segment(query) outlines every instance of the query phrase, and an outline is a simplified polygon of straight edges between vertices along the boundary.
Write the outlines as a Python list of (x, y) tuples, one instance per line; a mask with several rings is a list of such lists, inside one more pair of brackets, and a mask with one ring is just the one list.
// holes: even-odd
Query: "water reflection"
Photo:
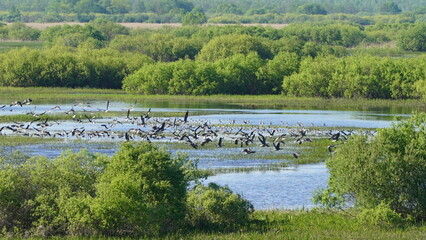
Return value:
[(204, 183), (215, 182), (221, 185), (228, 185), (233, 191), (241, 194), (242, 196), (251, 201), (256, 209), (268, 209), (277, 208), (282, 209), (311, 208), (314, 206), (311, 201), (312, 193), (319, 188), (325, 187), (329, 175), (326, 170), (324, 163), (318, 164), (301, 165), (280, 171), (270, 171), (260, 172), (260, 171), (245, 173), (235, 173), (221, 174), (214, 176), (208, 178)]

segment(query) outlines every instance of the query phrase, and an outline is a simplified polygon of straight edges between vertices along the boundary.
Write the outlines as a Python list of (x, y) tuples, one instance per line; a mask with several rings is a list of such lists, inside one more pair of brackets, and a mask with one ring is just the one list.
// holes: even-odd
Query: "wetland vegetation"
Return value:
[[(164, 9), (155, 8), (150, 1), (41, 1), (37, 9), (27, 1), (16, 1), (16, 6), (0, 0), (0, 18), (14, 23), (0, 25), (0, 79), (0, 236), (10, 238), (59, 236), (200, 239), (345, 239), (362, 238), (385, 239), (422, 239), (426, 238), (425, 219), (425, 142), (426, 78), (424, 9), (417, 8), (418, 1), (372, 2), (362, 1), (356, 6), (346, 3), (339, 8), (325, 0), (322, 5), (299, 2), (283, 9), (277, 1), (268, 0), (274, 11), (258, 6), (265, 1), (225, 4), (214, 1), (162, 1)], [(115, 23), (126, 19), (135, 21), (182, 22), (183, 26), (152, 29), (131, 29)], [(20, 22), (32, 19), (85, 20), (85, 24), (55, 26), (44, 29), (31, 28)], [(289, 23), (280, 27), (231, 25), (215, 26), (196, 25), (204, 23), (238, 22)]]

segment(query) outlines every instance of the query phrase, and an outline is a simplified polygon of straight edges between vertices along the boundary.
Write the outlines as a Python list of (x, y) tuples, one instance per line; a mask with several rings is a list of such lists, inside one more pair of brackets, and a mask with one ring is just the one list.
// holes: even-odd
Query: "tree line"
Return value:
[[(353, 48), (368, 48), (364, 46), (385, 44), (395, 42), (401, 51), (423, 51), (426, 47), (425, 24), (389, 24), (381, 23), (365, 27), (360, 25), (339, 23), (295, 24), (279, 29), (257, 26), (212, 26), (206, 27), (188, 26), (177, 28), (164, 28), (157, 30), (142, 29), (130, 30), (116, 23), (99, 19), (84, 25), (72, 25), (56, 26), (37, 32), (38, 38), (47, 42), (44, 49), (19, 49), (0, 54), (0, 64), (5, 67), (0, 69), (0, 86), (52, 86), (75, 87), (122, 88), (130, 93), (151, 94), (179, 94), (192, 95), (215, 94), (282, 94), (298, 96), (388, 98), (394, 99), (407, 98), (416, 98), (425, 96), (423, 67), (424, 61), (422, 56), (407, 57), (377, 57), (366, 54), (354, 54)], [(3, 26), (5, 36), (28, 36), (33, 30), (20, 23)]]
[(217, 0), (208, 1), (204, 0), (177, 0), (179, 1), (165, 0), (152, 1), (144, 0), (63, 0), (58, 1), (48, 0), (0, 0), (0, 10), (7, 11), (14, 7), (22, 11), (37, 12), (57, 12), (68, 13), (72, 12), (83, 13), (93, 12), (94, 13), (120, 13), (120, 14), (132, 12), (153, 12), (161, 14), (179, 10), (190, 11), (195, 7), (198, 7), (209, 13), (255, 14), (268, 13), (283, 13), (318, 10), (318, 6), (327, 12), (334, 13), (357, 13), (361, 12), (378, 13), (398, 13), (402, 11), (413, 11), (425, 5), (425, 1), (419, 1), (409, 0), (405, 1), (399, 0), (380, 0), (372, 2), (365, 0), (358, 1), (356, 4), (341, 0), (337, 1), (326, 0), (318, 1), (305, 1), (287, 0), (282, 1), (274, 0), (249, 1), (235, 0), (228, 3)]
[(143, 0), (39, 0), (32, 1), (28, 0), (13, 1), (9, 0), (0, 0), (0, 20), (11, 22), (21, 21), (30, 22), (53, 22), (72, 21), (87, 22), (99, 18), (105, 19), (116, 22), (159, 22), (163, 23), (172, 22), (187, 22), (189, 17), (199, 16), (189, 22), (199, 24), (206, 21), (217, 22), (223, 21), (242, 22), (251, 22), (288, 23), (296, 20), (301, 21), (308, 19), (312, 16), (319, 16), (349, 14), (356, 18), (379, 14), (384, 15), (403, 15), (408, 18), (416, 14), (424, 16), (426, 10), (424, 1), (380, 0), (376, 1), (360, 0), (355, 4), (351, 2), (331, 0), (313, 1), (301, 0), (286, 0), (282, 1), (274, 0), (249, 1), (235, 0), (230, 2), (198, 0), (159, 0), (155, 1)]

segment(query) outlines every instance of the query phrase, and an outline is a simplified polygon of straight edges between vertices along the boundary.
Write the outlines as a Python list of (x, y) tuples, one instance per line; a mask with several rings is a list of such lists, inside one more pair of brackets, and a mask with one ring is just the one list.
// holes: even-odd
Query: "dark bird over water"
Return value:
[(223, 137), (220, 137), (218, 141), (217, 147), (220, 148), (223, 146)]
[(188, 120), (189, 111), (187, 110), (184, 117), (184, 122), (185, 124)]
[(249, 148), (246, 148), (241, 151), (245, 154), (252, 154), (256, 152), (257, 151), (254, 151)]

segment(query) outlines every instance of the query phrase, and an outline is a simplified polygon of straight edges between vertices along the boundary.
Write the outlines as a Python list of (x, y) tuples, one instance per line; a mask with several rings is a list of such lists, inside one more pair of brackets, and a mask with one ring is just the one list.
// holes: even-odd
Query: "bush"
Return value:
[(189, 182), (185, 172), (185, 164), (187, 159), (182, 157), (172, 158), (170, 153), (159, 149), (153, 145), (146, 143), (135, 144), (125, 143), (111, 159), (103, 175), (99, 178), (99, 182), (96, 186), (96, 195), (89, 205), (93, 218), (93, 223), (99, 231), (105, 234), (118, 236), (129, 235), (133, 236), (152, 235), (168, 232), (175, 229), (180, 225), (185, 213), (186, 190)]
[(398, 45), (401, 49), (405, 50), (414, 51), (426, 51), (426, 24), (424, 23), (420, 23), (413, 25), (408, 29), (405, 31), (401, 31), (401, 33), (398, 40)]
[(204, 229), (215, 228), (231, 229), (240, 225), (247, 223), (249, 219), (249, 215), (253, 212), (253, 207), (251, 203), (243, 198), (238, 194), (233, 193), (227, 186), (223, 187), (211, 182), (207, 187), (201, 184), (197, 185), (190, 191), (189, 191), (187, 203), (188, 213), (186, 217), (187, 221), (192, 227)]
[(369, 208), (363, 209), (361, 211), (357, 216), (358, 221), (363, 224), (370, 225), (374, 225), (384, 227), (395, 227), (402, 226), (406, 221), (401, 215), (397, 213), (393, 210), (387, 205), (382, 203), (377, 206), (373, 208)]
[(238, 54), (242, 54), (247, 55), (252, 52), (256, 52), (260, 58), (265, 59), (270, 59), (273, 57), (271, 51), (265, 42), (267, 40), (262, 38), (243, 34), (231, 34), (229, 35), (219, 36), (214, 38), (204, 45), (197, 57), (198, 60), (205, 61), (209, 61), (213, 62), (222, 59)]
[[(27, 232), (39, 236), (74, 234), (71, 230), (71, 226), (75, 226), (72, 222), (81, 212), (82, 205), (72, 205), (73, 199), (84, 199), (86, 196), (94, 194), (94, 184), (97, 177), (102, 171), (103, 167), (103, 157), (99, 155), (93, 155), (84, 151), (75, 154), (69, 151), (64, 153), (60, 156), (52, 160), (42, 157), (25, 158), (17, 153), (0, 160), (0, 228), (7, 232), (14, 231), (18, 233)], [(75, 213), (70, 216), (70, 212)]]
[(330, 173), (330, 178), (328, 184), (328, 191), (345, 198), (350, 203), (363, 208), (374, 208), (385, 202), (391, 210), (404, 217), (411, 216), (419, 220), (426, 220), (426, 113), (416, 114), (406, 121), (401, 121), (388, 128), (379, 130), (376, 136), (370, 137), (362, 135), (356, 137), (340, 147), (326, 163)]
[(151, 236), (176, 230), (183, 222), (186, 212), (187, 188), (190, 182), (197, 180), (200, 176), (195, 163), (180, 155), (172, 158), (171, 154), (148, 143), (131, 144), (127, 143), (122, 145), (118, 152), (111, 157), (91, 154), (86, 151), (75, 153), (68, 151), (57, 158), (34, 157), (30, 158), (18, 153), (9, 154), (2, 152), (0, 156), (0, 224), (1, 234), (19, 236), (23, 234), (45, 237), (57, 235), (61, 236), (66, 235), (76, 236), (81, 235), (92, 236), (96, 235), (115, 236)]

